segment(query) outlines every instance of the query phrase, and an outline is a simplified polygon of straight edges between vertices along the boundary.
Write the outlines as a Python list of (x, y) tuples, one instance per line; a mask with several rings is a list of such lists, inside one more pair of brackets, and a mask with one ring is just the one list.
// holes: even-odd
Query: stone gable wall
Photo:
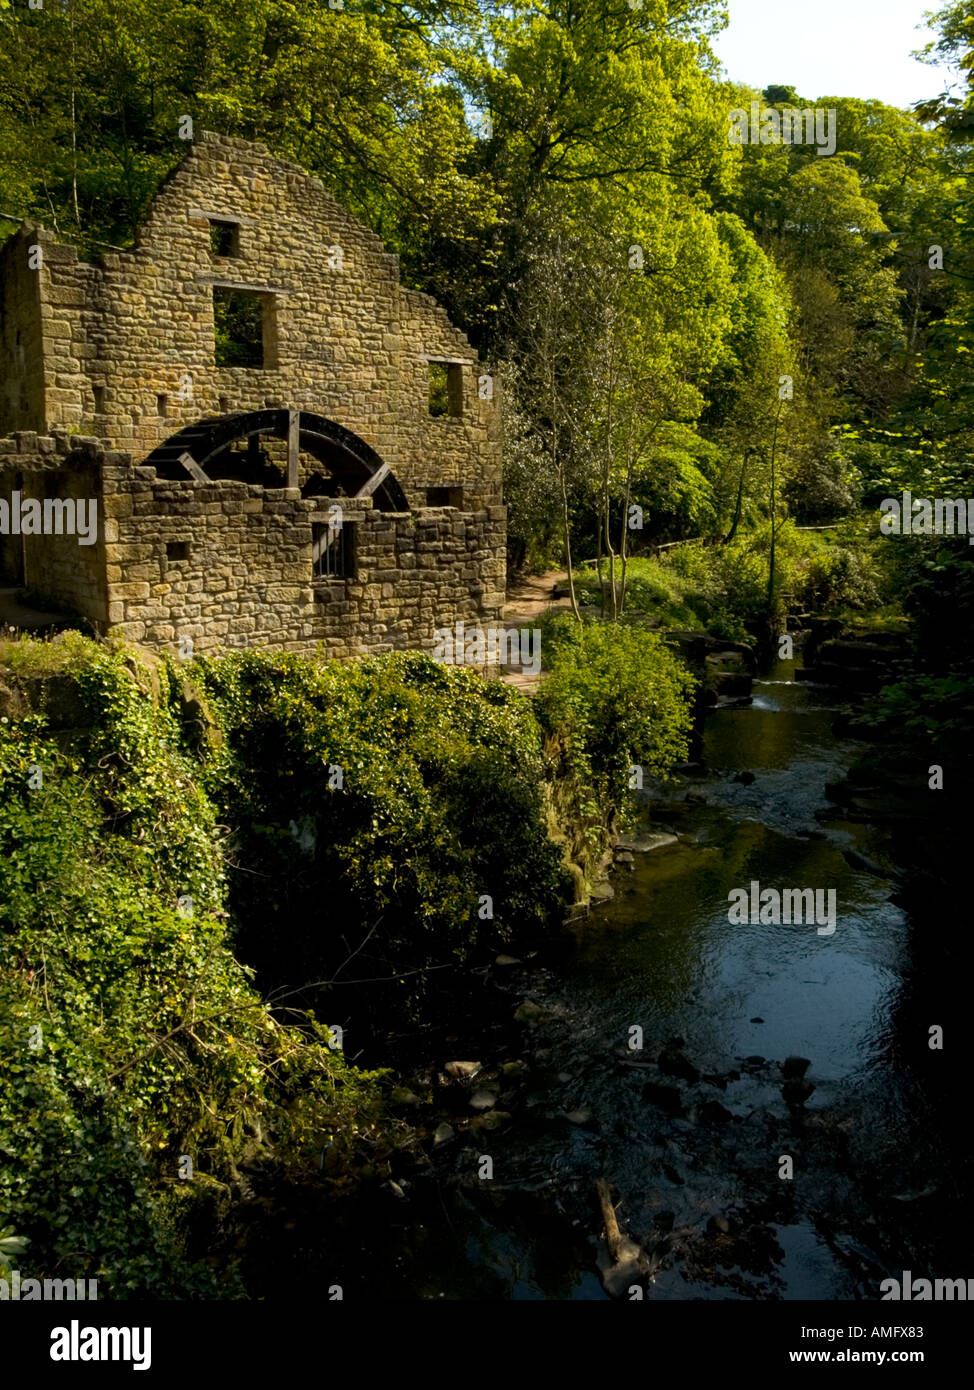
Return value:
[[(17, 412), (5, 401), (0, 430), (66, 428), (101, 437), (140, 461), (170, 435), (202, 418), (278, 406), (314, 411), (358, 434), (389, 464), (413, 508), (424, 504), (426, 486), (465, 485), (474, 507), (500, 503), (501, 467), (496, 402), (478, 398), (480, 368), (470, 344), (432, 299), (400, 286), (398, 259), (326, 193), (319, 181), (256, 145), (207, 133), (156, 194), (133, 252), (104, 253), (97, 265), (87, 264), (42, 227), (20, 234), (7, 247), (4, 282), (22, 338), (40, 313), (45, 345), (43, 369), (21, 372), (13, 393), (28, 382), (28, 410)], [(272, 301), (269, 363), (262, 368), (214, 366), (213, 283), (261, 291)], [(429, 416), (429, 356), (462, 363), (464, 410), (461, 418)], [(239, 223), (239, 255), (217, 257), (211, 252), (209, 214)], [(33, 241), (43, 247), (43, 269), (27, 270), (26, 248)]]
[[(0, 432), (33, 431), (0, 441), (0, 483), (6, 496), (18, 476), (27, 494), (99, 495), (98, 544), (81, 548), (74, 537), (30, 537), (26, 582), (107, 629), (148, 645), (175, 648), (188, 636), (196, 651), (266, 644), (345, 657), (397, 648), (431, 649), (437, 627), (492, 622), (504, 602), (505, 542), (499, 400), (479, 398), (482, 370), (468, 342), (431, 298), (400, 285), (398, 260), (302, 170), (247, 142), (205, 134), (162, 185), (131, 252), (109, 252), (90, 265), (45, 229), (29, 223), (0, 252), (3, 322), (0, 328)], [(402, 514), (377, 510), (370, 499), (341, 499), (347, 523), (355, 526), (355, 577), (325, 582), (313, 580), (312, 525), (327, 518), (328, 499), (302, 499), (298, 489), (260, 487), (232, 481), (166, 481), (142, 463), (155, 447), (199, 419), (269, 408), (307, 410), (345, 427), (374, 449), (403, 489), (410, 511)], [(263, 295), (265, 364), (260, 368), (216, 367), (214, 357), (214, 283)], [(430, 359), (459, 365), (463, 411), (435, 419), (429, 412)], [(213, 254), (210, 223), (223, 218), (237, 224), (237, 255)], [(427, 506), (427, 488), (462, 488), (460, 507)], [(266, 455), (282, 464), (287, 445), (264, 437)], [(28, 268), (30, 246), (41, 246), (43, 265)], [(312, 461), (302, 454), (298, 480), (305, 482)]]

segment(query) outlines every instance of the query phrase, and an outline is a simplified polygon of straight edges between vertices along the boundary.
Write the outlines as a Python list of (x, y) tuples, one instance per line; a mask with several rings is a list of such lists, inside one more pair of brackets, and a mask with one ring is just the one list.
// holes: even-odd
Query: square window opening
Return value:
[(239, 224), (229, 221), (209, 220), (211, 255), (222, 257), (234, 257), (239, 256)]
[(458, 509), (462, 507), (462, 497), (463, 491), (461, 487), (431, 487), (426, 489), (426, 505), (430, 507), (450, 507)]
[(267, 364), (266, 345), (268, 341), (273, 301), (272, 296), (213, 286), (215, 365), (219, 367), (263, 368)]
[(184, 540), (180, 541), (171, 541), (166, 543), (166, 557), (168, 563), (173, 563), (187, 561), (190, 559), (190, 545), (189, 541)]
[(429, 414), (435, 418), (446, 417), (458, 417), (462, 414), (463, 402), (462, 379), (462, 368), (460, 364), (429, 362)]
[(354, 579), (356, 574), (356, 524), (346, 522), (337, 527), (332, 523), (312, 523), (312, 546), (313, 576), (315, 580)]

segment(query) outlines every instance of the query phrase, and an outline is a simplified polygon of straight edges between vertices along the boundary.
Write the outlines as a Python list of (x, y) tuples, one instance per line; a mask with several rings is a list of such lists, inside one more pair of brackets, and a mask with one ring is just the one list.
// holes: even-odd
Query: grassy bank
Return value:
[[(650, 621), (657, 626), (705, 630), (733, 641), (746, 641), (767, 612), (771, 529), (765, 525), (725, 545), (685, 542), (661, 551), (657, 557), (636, 556), (627, 561), (625, 613), (634, 622)], [(775, 617), (782, 622), (787, 614), (824, 613), (852, 619), (865, 613), (880, 614), (889, 601), (888, 546), (852, 521), (823, 530), (799, 530), (789, 521), (777, 525), (772, 606)], [(594, 563), (576, 568), (574, 578), (579, 602), (596, 610), (601, 604), (602, 585), (608, 586), (608, 564), (603, 560), (601, 583)], [(621, 567), (616, 563), (616, 584), (621, 587)]]

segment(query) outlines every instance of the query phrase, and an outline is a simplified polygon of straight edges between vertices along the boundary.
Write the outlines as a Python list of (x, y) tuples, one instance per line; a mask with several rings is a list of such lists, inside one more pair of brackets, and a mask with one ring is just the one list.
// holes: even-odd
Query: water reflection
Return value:
[[(755, 687), (752, 706), (717, 709), (707, 719), (700, 770), (651, 805), (652, 827), (676, 832), (677, 843), (635, 858), (632, 872), (615, 875), (616, 898), (576, 928), (566, 958), (511, 978), (512, 999), (529, 992), (546, 1010), (546, 1024), (523, 1042), (528, 1079), (512, 1103), (512, 1125), (473, 1144), (494, 1158), (494, 1184), (474, 1180), (472, 1150), (442, 1162), (441, 1217), (431, 1209), (424, 1250), (438, 1252), (435, 1270), (413, 1248), (413, 1296), (590, 1299), (605, 1298), (594, 1267), (594, 1180), (605, 1175), (614, 1183), (630, 1233), (658, 1258), (648, 1298), (873, 1298), (886, 1271), (924, 1251), (929, 1215), (910, 1193), (938, 1189), (944, 1164), (934, 1117), (894, 1061), (891, 1018), (909, 968), (908, 924), (881, 870), (889, 858), (882, 831), (842, 822), (825, 795), (861, 749), (833, 736), (834, 694), (793, 683), (793, 664), (781, 663)], [(835, 889), (839, 914), (834, 936), (819, 937), (815, 925), (730, 924), (727, 893), (754, 880), (763, 887)], [(780, 1064), (789, 1055), (807, 1059), (811, 1092), (803, 1106), (787, 1103)], [(881, 867), (873, 873), (849, 862), (851, 847)], [(626, 1047), (634, 1024), (644, 1031), (643, 1053)], [(790, 1156), (795, 1176), (780, 1178), (781, 1156)]]

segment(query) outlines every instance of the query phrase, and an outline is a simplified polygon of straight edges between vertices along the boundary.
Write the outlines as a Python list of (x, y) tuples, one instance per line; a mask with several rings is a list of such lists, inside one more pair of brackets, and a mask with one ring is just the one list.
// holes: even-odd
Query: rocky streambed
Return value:
[[(471, 982), (479, 1000), (440, 1036), (417, 1034), (402, 1043), (393, 1107), (413, 1126), (413, 1139), (391, 1165), (374, 1201), (328, 1229), (328, 1273), (367, 1297), (595, 1300), (632, 1294), (606, 1276), (605, 1191), (611, 1195), (641, 1297), (656, 1299), (873, 1299), (882, 1279), (909, 1269), (931, 1275), (964, 1276), (970, 1233), (970, 1166), (960, 1157), (955, 1095), (938, 1074), (939, 1058), (914, 1033), (926, 1026), (927, 1003), (915, 968), (917, 937), (928, 929), (922, 906), (900, 898), (890, 826), (850, 816), (832, 797), (866, 747), (844, 733), (842, 691), (798, 683), (791, 661), (754, 677), (748, 704), (726, 696), (707, 714), (696, 765), (685, 766), (675, 786), (646, 789), (646, 825), (616, 848), (611, 897), (534, 957), (501, 956)], [(810, 924), (731, 924), (727, 895), (751, 884), (836, 891), (836, 931), (823, 936)]]

